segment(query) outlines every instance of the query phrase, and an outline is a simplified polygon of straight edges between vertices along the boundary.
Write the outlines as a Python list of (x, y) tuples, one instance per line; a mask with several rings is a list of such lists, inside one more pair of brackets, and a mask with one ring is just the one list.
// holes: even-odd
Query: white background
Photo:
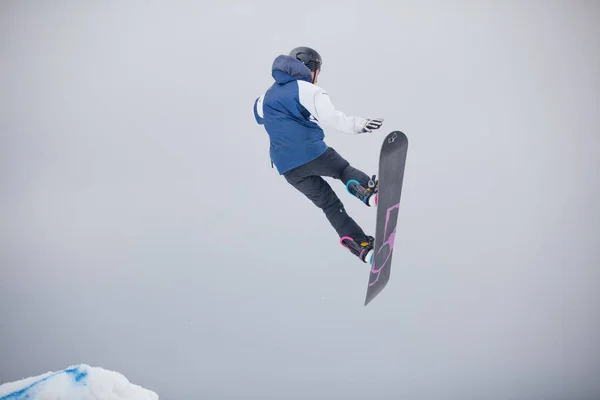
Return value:
[[(590, 399), (600, 397), (600, 205), (599, 186), (600, 84), (600, 3), (592, 1), (322, 1), (314, 2), (252, 1), (4, 1), (0, 6), (0, 383), (82, 363), (117, 371), (166, 399), (336, 399)], [(376, 172), (380, 142), (390, 130), (403, 130), (410, 140), (391, 282), (367, 308), (363, 306), (369, 269), (343, 248), (323, 214), (270, 167), (267, 133), (253, 121), (252, 102), (270, 86), (272, 59), (300, 45), (315, 47), (324, 59), (319, 82), (339, 108), (350, 115), (386, 118), (381, 132), (355, 137), (327, 131), (326, 142), (368, 175)], [(352, 216), (373, 235), (375, 214), (346, 193), (342, 183), (331, 182)]]

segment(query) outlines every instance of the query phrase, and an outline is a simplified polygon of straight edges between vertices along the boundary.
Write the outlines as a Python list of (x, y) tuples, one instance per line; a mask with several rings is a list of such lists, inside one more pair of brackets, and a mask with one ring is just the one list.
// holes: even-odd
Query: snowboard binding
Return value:
[(359, 258), (363, 262), (372, 264), (373, 257), (374, 237), (370, 236), (367, 236), (367, 241), (359, 243), (349, 236), (345, 236), (340, 239), (340, 244), (349, 250), (353, 254)]
[(356, 197), (368, 206), (372, 207), (377, 205), (378, 201), (378, 182), (375, 178), (374, 174), (368, 182), (368, 187), (366, 188), (361, 185), (357, 180), (352, 180), (348, 181), (346, 185), (347, 191), (351, 194)]

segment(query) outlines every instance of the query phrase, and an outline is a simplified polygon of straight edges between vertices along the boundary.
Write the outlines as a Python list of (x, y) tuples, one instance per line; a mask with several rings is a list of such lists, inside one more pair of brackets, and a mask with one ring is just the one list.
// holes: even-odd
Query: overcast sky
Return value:
[[(600, 397), (600, 162), (600, 3), (596, 1), (323, 1), (302, 3), (275, 1), (2, 1), (0, 4), (0, 383), (81, 363), (121, 372), (133, 382), (155, 391), (164, 399), (467, 399), (596, 399)], [(399, 128), (410, 140), (390, 285), (370, 304), (363, 307), (369, 269), (342, 247), (323, 214), (270, 167), (267, 133), (253, 121), (252, 104), (271, 84), (270, 68), (274, 57), (300, 45), (315, 47), (324, 59), (319, 82), (337, 107), (350, 115), (385, 118), (382, 131), (357, 137), (326, 131), (326, 142), (368, 175), (376, 173), (378, 152), (385, 133)], [(346, 193), (343, 184), (329, 180), (353, 217), (372, 235), (376, 213)]]

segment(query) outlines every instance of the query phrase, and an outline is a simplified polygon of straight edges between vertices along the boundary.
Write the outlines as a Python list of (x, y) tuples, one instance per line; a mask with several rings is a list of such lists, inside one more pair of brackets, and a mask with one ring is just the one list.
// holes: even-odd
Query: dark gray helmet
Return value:
[(289, 54), (289, 56), (293, 57), (301, 62), (308, 67), (311, 71), (315, 71), (321, 68), (322, 62), (321, 57), (317, 51), (311, 48), (307, 47), (297, 47), (292, 50)]

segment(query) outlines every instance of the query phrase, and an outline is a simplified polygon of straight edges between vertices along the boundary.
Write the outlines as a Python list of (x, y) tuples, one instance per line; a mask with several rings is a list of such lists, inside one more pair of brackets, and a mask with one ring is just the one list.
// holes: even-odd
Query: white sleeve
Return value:
[(257, 123), (260, 124), (264, 124), (263, 104), (264, 98), (264, 94), (255, 100), (255, 102), (253, 108), (255, 118)]
[(362, 128), (366, 125), (367, 120), (361, 117), (349, 116), (336, 109), (327, 93), (321, 89), (315, 92), (314, 99), (315, 115), (321, 125), (330, 126), (340, 132), (353, 135), (362, 133)]

